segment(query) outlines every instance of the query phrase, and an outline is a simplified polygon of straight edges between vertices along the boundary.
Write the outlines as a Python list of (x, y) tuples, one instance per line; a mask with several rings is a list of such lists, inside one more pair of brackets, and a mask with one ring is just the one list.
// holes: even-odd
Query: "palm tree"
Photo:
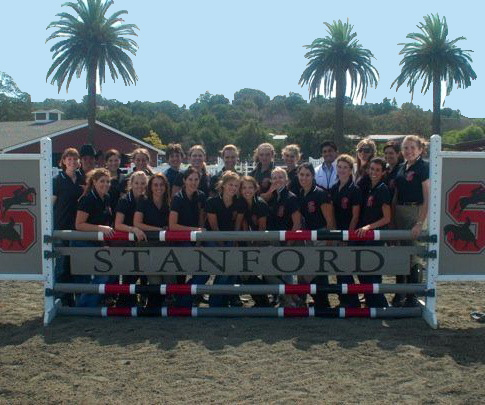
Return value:
[(369, 86), (377, 86), (379, 74), (370, 61), (374, 57), (371, 51), (363, 48), (356, 38), (357, 33), (352, 32), (353, 26), (348, 22), (344, 23), (340, 20), (331, 24), (325, 22), (329, 36), (315, 39), (311, 44), (304, 47), (310, 50), (304, 55), (309, 61), (299, 81), (302, 86), (308, 84), (310, 98), (320, 95), (322, 80), (323, 82), (323, 95), (329, 98), (335, 86), (336, 90), (335, 117), (335, 142), (341, 146), (344, 142), (344, 116), (343, 118), (345, 96), (347, 85), (347, 77), (349, 77), (351, 85), (350, 94), (351, 99), (360, 94), (364, 99)]
[(459, 37), (451, 41), (447, 39), (448, 29), (445, 16), (441, 21), (438, 14), (424, 16), (424, 23), (417, 25), (422, 33), (411, 33), (405, 36), (414, 42), (400, 43), (403, 47), (399, 54), (404, 56), (400, 63), (402, 66), (400, 75), (394, 81), (391, 86), (396, 85), (396, 92), (406, 80), (412, 96), (416, 84), (419, 79), (424, 79), (421, 91), (424, 95), (428, 90), (431, 84), (433, 85), (433, 107), (432, 128), (433, 134), (441, 134), (440, 116), (441, 98), (441, 82), (446, 81), (446, 95), (450, 95), (455, 82), (458, 88), (462, 87), (466, 88), (471, 85), (471, 79), (475, 80), (477, 76), (470, 64), (472, 60), (469, 54), (472, 50), (463, 50), (454, 44), (459, 41), (467, 38)]
[(136, 34), (134, 30), (139, 28), (133, 24), (124, 24), (124, 20), (120, 16), (128, 13), (124, 9), (116, 12), (106, 19), (105, 15), (112, 4), (113, 0), (77, 0), (77, 2), (68, 2), (61, 5), (72, 8), (77, 15), (73, 15), (63, 12), (55, 15), (61, 19), (50, 23), (47, 28), (56, 28), (56, 31), (47, 38), (45, 42), (57, 38), (61, 40), (51, 47), (53, 63), (46, 74), (46, 80), (53, 74), (51, 84), (57, 83), (59, 93), (66, 78), (66, 92), (75, 73), (78, 79), (86, 69), (86, 86), (88, 90), (88, 107), (89, 143), (93, 143), (96, 112), (96, 84), (98, 75), (100, 88), (105, 79), (105, 68), (107, 64), (114, 82), (120, 75), (126, 85), (135, 84), (138, 79), (131, 59), (126, 52), (136, 55), (139, 46), (135, 41), (124, 36)]

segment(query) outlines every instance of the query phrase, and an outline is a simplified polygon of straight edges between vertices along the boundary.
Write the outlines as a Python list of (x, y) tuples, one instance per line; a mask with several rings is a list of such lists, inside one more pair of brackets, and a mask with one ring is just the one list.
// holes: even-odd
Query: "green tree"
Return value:
[(373, 55), (371, 51), (363, 48), (356, 38), (357, 33), (352, 32), (353, 27), (348, 21), (344, 23), (340, 20), (331, 24), (325, 23), (329, 35), (324, 38), (316, 38), (311, 45), (304, 46), (310, 51), (304, 55), (309, 61), (299, 81), (301, 85), (309, 85), (309, 94), (311, 98), (319, 96), (323, 80), (323, 92), (326, 97), (330, 96), (335, 85), (336, 91), (335, 116), (335, 140), (340, 146), (344, 144), (344, 117), (343, 113), (348, 76), (350, 80), (350, 95), (351, 99), (360, 94), (364, 99), (369, 86), (377, 86), (379, 74), (371, 62)]
[(400, 43), (403, 47), (399, 54), (404, 56), (400, 63), (402, 66), (400, 74), (391, 85), (391, 89), (396, 83), (396, 92), (406, 80), (412, 96), (416, 83), (423, 78), (421, 93), (425, 94), (432, 84), (433, 88), (433, 102), (432, 133), (441, 134), (440, 112), (441, 104), (441, 82), (446, 81), (446, 95), (450, 94), (454, 83), (459, 87), (467, 88), (477, 76), (471, 66), (472, 59), (469, 54), (472, 50), (463, 50), (455, 45), (458, 41), (466, 39), (462, 36), (452, 40), (448, 40), (448, 29), (446, 18), (440, 19), (438, 14), (432, 14), (424, 17), (424, 22), (417, 25), (421, 32), (408, 34), (406, 38), (410, 39), (414, 42)]
[(109, 17), (105, 16), (109, 8), (113, 4), (113, 0), (77, 0), (77, 2), (69, 2), (62, 4), (71, 8), (75, 11), (75, 15), (63, 12), (56, 15), (60, 20), (52, 22), (46, 27), (57, 29), (45, 40), (60, 39), (51, 48), (53, 63), (46, 74), (46, 80), (53, 74), (51, 84), (57, 83), (59, 93), (66, 79), (66, 93), (74, 74), (79, 78), (84, 70), (86, 73), (86, 86), (88, 90), (88, 121), (90, 130), (89, 141), (93, 143), (96, 114), (96, 86), (98, 74), (100, 88), (105, 79), (105, 69), (107, 64), (112, 78), (115, 82), (119, 74), (126, 85), (135, 84), (138, 79), (131, 58), (127, 55), (127, 51), (135, 55), (138, 49), (137, 42), (125, 36), (136, 35), (134, 30), (139, 28), (133, 24), (124, 24), (121, 15), (128, 14), (126, 10), (117, 11)]

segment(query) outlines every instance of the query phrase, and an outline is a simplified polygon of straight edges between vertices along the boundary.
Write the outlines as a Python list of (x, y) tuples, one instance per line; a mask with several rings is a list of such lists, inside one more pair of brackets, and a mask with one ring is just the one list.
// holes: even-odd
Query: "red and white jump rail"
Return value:
[[(385, 241), (412, 240), (413, 238), (410, 230), (372, 230), (359, 234), (354, 231), (332, 230), (321, 229), (321, 230), (281, 231), (170, 231), (148, 232), (145, 233), (149, 241), (173, 242), (211, 242), (234, 241), (261, 242), (290, 241), (319, 241), (323, 240), (340, 241)], [(136, 241), (135, 233), (120, 232), (116, 231), (110, 236), (106, 235), (101, 232), (86, 232), (63, 230), (58, 230), (53, 232), (53, 239), (62, 240), (107, 241)], [(427, 234), (422, 234), (418, 240), (427, 241), (429, 238)]]
[(341, 294), (383, 294), (387, 293), (412, 294), (427, 296), (435, 292), (427, 290), (425, 284), (333, 284), (329, 285), (305, 284), (272, 284), (250, 285), (246, 284), (224, 285), (169, 284), (151, 285), (125, 284), (87, 284), (65, 283), (55, 283), (53, 290), (46, 290), (46, 294), (57, 293), (74, 293), (120, 295), (149, 294), (172, 295), (189, 295), (210, 294), (214, 295), (269, 294), (283, 295), (288, 294), (314, 294), (318, 293)]
[(156, 316), (161, 317), (277, 317), (281, 318), (298, 317), (304, 318), (309, 317), (336, 318), (400, 318), (419, 317), (423, 314), (421, 307), (405, 308), (332, 308), (326, 309), (312, 308), (290, 308), (286, 307), (274, 308), (263, 308), (259, 307), (245, 308), (202, 308), (190, 307), (184, 308), (166, 307), (154, 308), (132, 307), (59, 307), (57, 311), (59, 315), (69, 315), (107, 317), (119, 316), (124, 317), (152, 317)]

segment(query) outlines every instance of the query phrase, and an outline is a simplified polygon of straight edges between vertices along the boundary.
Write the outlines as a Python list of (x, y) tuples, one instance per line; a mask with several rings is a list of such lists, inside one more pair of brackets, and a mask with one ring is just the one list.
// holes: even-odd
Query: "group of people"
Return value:
[[(209, 174), (206, 167), (206, 153), (202, 145), (194, 145), (187, 151), (188, 169), (180, 170), (186, 154), (180, 144), (169, 144), (166, 150), (169, 167), (164, 174), (155, 172), (149, 165), (150, 155), (145, 149), (137, 149), (132, 152), (133, 171), (125, 176), (120, 169), (121, 155), (113, 149), (104, 153), (104, 167), (96, 167), (96, 154), (92, 146), (84, 145), (79, 152), (73, 148), (65, 149), (60, 161), (62, 170), (54, 180), (54, 220), (56, 229), (71, 229), (100, 232), (110, 237), (115, 231), (133, 232), (139, 241), (147, 240), (145, 232), (163, 230), (218, 231), (307, 230), (328, 229), (353, 230), (361, 234), (369, 230), (386, 228), (409, 229), (416, 238), (425, 225), (429, 195), (429, 164), (421, 158), (426, 145), (418, 136), (407, 136), (400, 145), (389, 141), (384, 148), (384, 158), (378, 157), (376, 144), (371, 139), (363, 139), (357, 146), (355, 158), (348, 154), (340, 154), (334, 141), (324, 141), (321, 146), (323, 163), (315, 168), (308, 162), (302, 162), (299, 145), (287, 145), (281, 150), (285, 166), (275, 166), (276, 151), (270, 143), (262, 143), (254, 151), (255, 169), (246, 176), (237, 173), (238, 147), (228, 144), (220, 151), (225, 166), (214, 177)], [(308, 297), (290, 296), (280, 297), (254, 296), (257, 305), (306, 305)], [(242, 305), (238, 297), (210, 296), (209, 306), (231, 306)], [(386, 307), (389, 303), (383, 294), (367, 294), (364, 303), (370, 307)], [(242, 281), (254, 283), (294, 283), (296, 278), (253, 277)], [(417, 306), (416, 297), (395, 295), (392, 301), (393, 306)], [(360, 307), (361, 303), (357, 295), (343, 295), (339, 297), (341, 306)], [(313, 298), (313, 306), (324, 308), (331, 306), (327, 295), (319, 292)], [(76, 306), (97, 305), (100, 298), (81, 296), (76, 299)], [(161, 277), (155, 276), (140, 280), (123, 275), (123, 282), (161, 283)], [(418, 267), (414, 265), (408, 277), (398, 277), (397, 282), (418, 282)], [(216, 276), (213, 281), (216, 285), (240, 282), (237, 277)], [(188, 280), (178, 278), (177, 282), (202, 284), (208, 282), (208, 276), (194, 276)], [(361, 283), (380, 283), (382, 276), (358, 276)], [(197, 300), (179, 297), (172, 303), (178, 305), (197, 305)], [(320, 276), (315, 279), (303, 276), (300, 282), (328, 283), (328, 277)], [(337, 283), (355, 283), (353, 276), (337, 276)], [(160, 305), (162, 297), (149, 297), (147, 305)], [(95, 282), (114, 281), (96, 276)], [(66, 271), (68, 264), (64, 263), (61, 267)], [(97, 242), (76, 242), (82, 244)]]

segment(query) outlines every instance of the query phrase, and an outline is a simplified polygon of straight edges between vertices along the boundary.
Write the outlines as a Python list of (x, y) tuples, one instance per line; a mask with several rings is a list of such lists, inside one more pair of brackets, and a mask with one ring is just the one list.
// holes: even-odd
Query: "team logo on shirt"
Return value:
[(344, 196), (341, 200), (341, 208), (344, 209), (344, 210), (349, 208), (349, 198), (345, 197)]
[(444, 226), (443, 231), (445, 242), (450, 249), (457, 253), (481, 253), (485, 248), (485, 182), (459, 182), (450, 188), (446, 195), (446, 204), (445, 208), (446, 214), (454, 221)]
[(409, 182), (413, 181), (414, 175), (415, 177), (415, 173), (414, 171), (410, 171), (406, 173), (406, 180)]
[(278, 208), (277, 216), (281, 218), (284, 216), (285, 212), (285, 208), (283, 205)]
[(369, 196), (367, 200), (367, 207), (373, 207), (375, 198), (374, 196)]
[(15, 253), (26, 252), (35, 244), (36, 238), (36, 217), (28, 209), (23, 207), (36, 205), (36, 190), (23, 183), (4, 183), (0, 185), (0, 252), (9, 253)]
[(309, 201), (307, 205), (307, 209), (309, 213), (315, 213), (316, 211), (316, 206), (315, 201)]

